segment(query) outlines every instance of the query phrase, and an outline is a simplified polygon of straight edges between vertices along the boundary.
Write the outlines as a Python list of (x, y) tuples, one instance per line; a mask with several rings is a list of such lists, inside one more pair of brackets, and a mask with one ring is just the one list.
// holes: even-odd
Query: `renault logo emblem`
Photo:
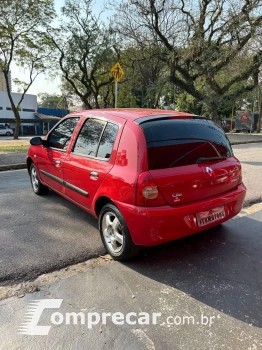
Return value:
[(205, 171), (208, 177), (214, 177), (214, 173), (213, 169), (209, 168), (211, 167), (207, 167), (206, 166)]
[(205, 169), (207, 173), (211, 174), (213, 171), (210, 167), (206, 167), (206, 169)]

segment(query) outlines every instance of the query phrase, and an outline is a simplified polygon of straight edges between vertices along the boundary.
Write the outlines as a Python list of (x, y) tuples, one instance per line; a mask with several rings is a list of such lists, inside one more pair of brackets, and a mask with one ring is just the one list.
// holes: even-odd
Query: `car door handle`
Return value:
[(90, 173), (90, 178), (98, 179), (99, 178), (99, 174), (97, 172), (93, 171), (91, 172)]
[(61, 163), (58, 159), (56, 162), (55, 160), (55, 165), (58, 166), (62, 165), (61, 164)]

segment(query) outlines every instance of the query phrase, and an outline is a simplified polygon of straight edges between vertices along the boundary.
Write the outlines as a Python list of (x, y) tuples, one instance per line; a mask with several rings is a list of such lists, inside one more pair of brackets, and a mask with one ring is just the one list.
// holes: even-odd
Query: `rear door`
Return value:
[(117, 143), (120, 126), (118, 123), (97, 118), (88, 118), (85, 121), (81, 129), (71, 152), (69, 153), (64, 162), (63, 169), (65, 188), (66, 195), (78, 203), (87, 208), (90, 207), (95, 194), (105, 177), (112, 167), (115, 157), (116, 150), (115, 149)]
[(238, 161), (233, 155), (230, 144), (223, 130), (210, 121), (202, 119), (162, 119), (158, 120), (146, 122), (140, 125), (144, 131), (147, 142), (149, 170), (155, 181), (155, 182), (168, 204), (173, 205), (195, 201), (207, 198), (228, 191), (237, 186), (241, 177), (241, 167)]

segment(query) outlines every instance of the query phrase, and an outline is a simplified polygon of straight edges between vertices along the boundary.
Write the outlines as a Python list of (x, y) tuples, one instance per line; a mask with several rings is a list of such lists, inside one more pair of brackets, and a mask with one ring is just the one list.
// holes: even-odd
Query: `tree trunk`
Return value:
[(13, 109), (13, 114), (14, 112), (16, 122), (14, 136), (14, 140), (17, 140), (19, 135), (19, 131), (21, 123), (21, 121), (20, 116), (18, 111), (16, 110), (14, 111)]
[(259, 116), (257, 124), (257, 128), (256, 132), (259, 133), (260, 133), (261, 128), (262, 116), (262, 98), (260, 98), (259, 112)]
[(95, 105), (96, 109), (100, 109), (100, 106), (98, 100), (98, 95), (96, 92), (94, 95), (95, 103)]
[(3, 70), (3, 72), (6, 84), (7, 92), (10, 102), (12, 110), (14, 114), (14, 116), (16, 123), (15, 131), (14, 135), (14, 139), (18, 139), (20, 124), (21, 126), (21, 120), (20, 115), (18, 109), (18, 107), (16, 107), (14, 102), (12, 96), (9, 84), (8, 76), (9, 70)]
[(211, 107), (211, 111), (212, 115), (211, 116), (211, 121), (212, 119), (215, 123), (217, 121), (218, 117), (218, 109), (216, 104), (214, 103), (212, 103)]
[(256, 132), (259, 133), (261, 132), (261, 128), (262, 116), (262, 94), (261, 87), (259, 87), (258, 102), (259, 115), (257, 123), (257, 128)]

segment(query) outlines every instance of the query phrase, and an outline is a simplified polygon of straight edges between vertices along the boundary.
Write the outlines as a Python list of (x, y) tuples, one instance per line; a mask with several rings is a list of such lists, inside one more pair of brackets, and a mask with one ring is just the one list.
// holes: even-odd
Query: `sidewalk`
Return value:
[(228, 137), (232, 145), (242, 144), (247, 143), (251, 143), (262, 142), (262, 134), (257, 134), (239, 133), (227, 133), (227, 137)]
[(253, 144), (239, 145), (233, 146), (233, 150), (236, 157), (240, 160), (242, 167), (242, 171), (243, 181), (247, 188), (247, 193), (246, 198), (244, 204), (245, 207), (262, 201), (262, 190), (261, 186), (262, 182), (262, 144), (258, 143), (257, 144)]
[(27, 151), (25, 150), (22, 151), (16, 152), (9, 152), (5, 153), (0, 151), (0, 171), (4, 171), (18, 169), (26, 169), (26, 157)]
[[(0, 167), (0, 171), (3, 171), (17, 169), (22, 169), (26, 168), (26, 158), (27, 150), (25, 149), (19, 149), (20, 146), (28, 146), (29, 148), (30, 143), (30, 139), (12, 140), (5, 140), (0, 138)], [(5, 151), (1, 149), (3, 147), (10, 147), (17, 147), (18, 151), (10, 152), (12, 151)]]
[(26, 157), (27, 151), (25, 150), (26, 151), (12, 152), (4, 153), (0, 152), (0, 165), (9, 165), (21, 163), (26, 163)]

